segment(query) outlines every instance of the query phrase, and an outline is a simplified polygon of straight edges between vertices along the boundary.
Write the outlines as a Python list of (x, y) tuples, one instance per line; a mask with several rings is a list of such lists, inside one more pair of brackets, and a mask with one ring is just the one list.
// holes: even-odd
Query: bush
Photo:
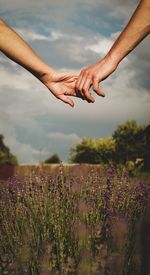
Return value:
[(3, 140), (4, 139), (3, 135), (0, 135), (0, 164), (4, 164), (17, 165), (18, 163), (16, 156), (13, 155), (10, 151), (10, 150), (5, 144)]
[(61, 161), (58, 155), (56, 154), (53, 155), (46, 160), (45, 159), (45, 163), (49, 164), (52, 163), (50, 164), (55, 163), (61, 163)]

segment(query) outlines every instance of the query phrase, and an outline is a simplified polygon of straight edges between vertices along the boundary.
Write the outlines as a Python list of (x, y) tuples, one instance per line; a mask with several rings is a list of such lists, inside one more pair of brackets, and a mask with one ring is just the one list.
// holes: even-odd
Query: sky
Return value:
[[(93, 92), (95, 99), (95, 104), (90, 104), (75, 98), (75, 107), (73, 108), (56, 99), (35, 77), (2, 54), (0, 52), (0, 133), (4, 135), (4, 141), (10, 148), (12, 153), (16, 155), (20, 163), (36, 163), (44, 160), (56, 152), (59, 155), (62, 161), (66, 162), (69, 156), (70, 148), (74, 146), (84, 137), (110, 137), (119, 124), (121, 124), (130, 119), (134, 119), (140, 124), (149, 124), (150, 112), (150, 80), (149, 76), (150, 68), (150, 57), (149, 53), (150, 45), (150, 40), (148, 36), (134, 51), (123, 60), (115, 72), (100, 85), (106, 93), (106, 98), (97, 97)], [(104, 0), (41, 0), (0, 0), (0, 17), (12, 28), (20, 34), (23, 38), (32, 48), (47, 64), (60, 71), (70, 71), (78, 73), (85, 67), (96, 62), (105, 56), (122, 30), (129, 20), (139, 2), (136, 0)]]

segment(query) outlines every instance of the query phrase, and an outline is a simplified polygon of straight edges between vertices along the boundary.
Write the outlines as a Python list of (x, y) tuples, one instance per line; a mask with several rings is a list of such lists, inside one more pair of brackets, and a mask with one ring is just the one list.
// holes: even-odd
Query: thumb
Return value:
[(59, 99), (63, 101), (64, 103), (68, 104), (72, 107), (74, 107), (74, 102), (68, 97), (64, 95), (60, 95), (62, 96), (59, 96)]

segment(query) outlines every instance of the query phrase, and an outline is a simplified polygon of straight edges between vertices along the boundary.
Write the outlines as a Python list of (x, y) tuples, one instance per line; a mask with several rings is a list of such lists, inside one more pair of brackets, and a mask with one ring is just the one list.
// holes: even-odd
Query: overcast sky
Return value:
[[(20, 163), (35, 163), (48, 157), (54, 153), (58, 153), (63, 161), (67, 161), (70, 147), (79, 142), (81, 138), (86, 136), (97, 137), (106, 137), (111, 136), (112, 132), (116, 129), (118, 124), (122, 123), (129, 119), (134, 119), (141, 124), (148, 124), (150, 115), (150, 82), (149, 78), (150, 66), (150, 59), (149, 55), (150, 43), (148, 36), (120, 65), (117, 71), (101, 85), (106, 94), (106, 98), (101, 98), (95, 95), (96, 102), (93, 104), (89, 104), (76, 99), (74, 109), (58, 100), (35, 78), (32, 75), (0, 53), (0, 133), (4, 135), (6, 144), (10, 147), (12, 152), (16, 155)], [(139, 2), (136, 0), (71, 0), (0, 0), (0, 17), (4, 20), (21, 35), (45, 62), (57, 69), (78, 72), (84, 67), (94, 63), (105, 55), (129, 19)]]

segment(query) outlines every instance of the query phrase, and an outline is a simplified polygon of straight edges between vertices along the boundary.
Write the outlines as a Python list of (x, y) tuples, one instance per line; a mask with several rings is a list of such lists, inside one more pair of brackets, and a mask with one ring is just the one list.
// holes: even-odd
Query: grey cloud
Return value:
[[(71, 33), (74, 28), (74, 31), (78, 30), (79, 26), (85, 25), (85, 27), (90, 29), (93, 24), (100, 32), (103, 28), (108, 31), (114, 24), (117, 28), (117, 20), (119, 19), (121, 23), (118, 24), (119, 31), (122, 26), (122, 23), (127, 21), (133, 12), (139, 2), (135, 0), (133, 1), (105, 0), (107, 1), (99, 0), (83, 0), (85, 1), (78, 0), (74, 1), (64, 0), (51, 1), (47, 0), (39, 1), (41, 0), (26, 0), (28, 1), (20, 0), (0, 0), (1, 9), (0, 13), (3, 19), (7, 19), (9, 24), (17, 26), (19, 22), (21, 27), (27, 27), (27, 22), (36, 28), (38, 26), (44, 29), (47, 25), (53, 27), (64, 29)], [(73, 21), (76, 19), (76, 22)]]
[(134, 84), (138, 89), (138, 87), (147, 90), (147, 92), (150, 92), (150, 79), (149, 75), (150, 69), (150, 57), (149, 53), (150, 45), (150, 40), (148, 36), (142, 43), (138, 45), (136, 49), (131, 53), (129, 58), (130, 58), (129, 70), (134, 71), (135, 73), (134, 82), (133, 86)]
[(9, 114), (6, 113), (8, 112), (2, 112), (2, 110), (1, 109), (0, 126), (0, 133), (2, 133), (3, 134), (5, 138), (5, 142), (10, 148), (12, 153), (16, 155), (19, 161), (19, 162), (23, 163), (27, 162), (28, 163), (35, 163), (37, 160), (38, 150), (30, 143), (19, 142), (18, 138), (17, 137), (17, 133), (15, 128), (11, 120), (11, 118)]
[[(50, 94), (38, 80), (14, 63), (10, 61), (5, 57), (0, 56), (0, 72), (1, 76), (0, 83), (0, 130), (4, 135), (13, 152), (18, 155), (21, 162), (37, 162), (39, 159), (39, 154), (44, 159), (53, 153), (57, 152), (63, 160), (67, 160), (67, 154), (72, 143), (84, 136), (109, 136), (119, 123), (131, 118), (135, 119), (140, 123), (149, 123), (149, 104), (150, 98), (148, 93), (149, 89), (149, 51), (150, 45), (148, 39), (145, 39), (128, 58), (122, 62), (116, 72), (104, 82), (100, 84), (108, 96), (104, 99), (96, 97), (96, 104), (89, 104), (75, 99), (76, 106), (73, 110), (59, 101)], [(81, 68), (95, 62), (103, 56), (117, 36), (116, 31), (122, 27), (121, 22), (113, 34), (110, 30), (111, 35), (99, 33), (97, 29), (88, 28), (88, 24), (82, 25), (83, 16), (81, 21), (78, 25), (70, 19), (76, 15), (76, 20), (80, 19), (78, 14), (80, 7), (82, 12), (89, 11), (91, 16), (94, 16), (94, 12), (102, 9), (103, 13), (103, 18), (97, 13), (96, 17), (97, 23), (92, 19), (95, 25), (106, 24), (108, 29), (110, 28), (109, 16), (118, 22), (121, 18), (122, 22), (128, 19), (134, 8), (137, 4), (137, 1), (109, 0), (96, 0), (92, 1), (84, 0), (81, 8), (81, 1), (51, 1), (47, 0), (41, 1), (0, 0), (1, 12), (5, 18), (9, 18), (12, 27), (19, 28), (21, 32), (26, 29), (27, 33), (22, 33), (25, 40), (28, 36), (28, 42), (37, 53), (47, 63), (59, 69), (65, 68), (79, 72)], [(98, 48), (99, 43), (100, 51)]]

